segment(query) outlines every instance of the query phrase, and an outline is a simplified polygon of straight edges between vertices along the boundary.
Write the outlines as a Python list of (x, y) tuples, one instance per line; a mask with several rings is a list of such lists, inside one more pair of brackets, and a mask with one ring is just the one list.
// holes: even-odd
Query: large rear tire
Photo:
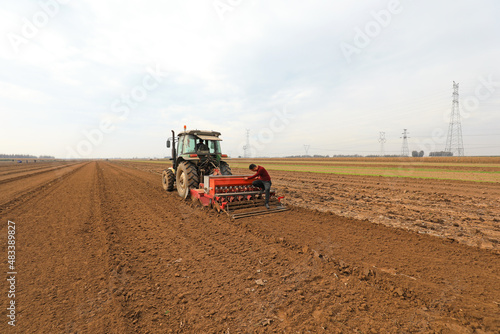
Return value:
[(175, 178), (175, 176), (172, 170), (171, 169), (167, 169), (163, 171), (162, 176), (162, 184), (164, 189), (169, 192), (174, 190)]
[(187, 161), (182, 161), (179, 165), (176, 172), (176, 182), (178, 194), (184, 199), (189, 198), (190, 194), (190, 189), (198, 188), (199, 184), (199, 177), (195, 165)]
[(232, 175), (232, 173), (231, 168), (230, 168), (228, 163), (224, 161), (220, 161), (220, 171), (222, 175)]

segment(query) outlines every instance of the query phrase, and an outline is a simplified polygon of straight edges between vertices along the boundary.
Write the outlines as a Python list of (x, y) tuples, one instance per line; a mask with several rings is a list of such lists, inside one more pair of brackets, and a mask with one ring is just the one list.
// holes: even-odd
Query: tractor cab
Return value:
[[(177, 134), (177, 139), (174, 133), (172, 133), (172, 137), (167, 140), (167, 146), (168, 148), (172, 147), (172, 158), (174, 169), (183, 161), (190, 161), (196, 164), (203, 163), (208, 160), (212, 163), (208, 164), (217, 168), (220, 164), (221, 158), (228, 156), (221, 153), (220, 138), (220, 133), (215, 131), (191, 130), (186, 130)], [(177, 148), (176, 150), (173, 141), (174, 139), (177, 144)]]
[(199, 133), (192, 130), (193, 133), (188, 133), (182, 132), (178, 134), (178, 149), (177, 147), (178, 156), (194, 154), (202, 155), (206, 155), (210, 154), (215, 156), (221, 154), (220, 143), (218, 143), (222, 140), (218, 137), (219, 133), (212, 133), (209, 135), (204, 135)]

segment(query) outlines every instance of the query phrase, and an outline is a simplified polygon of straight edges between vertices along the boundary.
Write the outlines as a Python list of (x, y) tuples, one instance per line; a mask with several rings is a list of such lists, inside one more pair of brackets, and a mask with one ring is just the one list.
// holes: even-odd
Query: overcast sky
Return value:
[(222, 133), (224, 151), (235, 157), (242, 155), (248, 128), (252, 156), (279, 156), (309, 154), (380, 154), (379, 132), (385, 132), (385, 154), (401, 153), (403, 129), (409, 129), (409, 150), (444, 151), (452, 103), (453, 81), (459, 83), (460, 109), (465, 155), (500, 155), (500, 2), (494, 0), (474, 1), (392, 1), (258, 0), (148, 1), (46, 0), (34, 1), (3, 1), (0, 7), (0, 131), (0, 153), (20, 153), (55, 156), (60, 158), (163, 157), (170, 154), (164, 144), (171, 130), (180, 131), (183, 127), (216, 130)]

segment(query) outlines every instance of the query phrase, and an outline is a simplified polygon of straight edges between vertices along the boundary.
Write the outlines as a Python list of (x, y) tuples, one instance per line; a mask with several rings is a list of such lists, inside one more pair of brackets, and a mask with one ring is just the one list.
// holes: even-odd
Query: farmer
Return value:
[(265, 189), (265, 207), (269, 210), (269, 201), (271, 184), (272, 184), (270, 176), (264, 167), (260, 166), (256, 166), (255, 164), (249, 164), (249, 169), (256, 173), (249, 177), (244, 177), (245, 180), (257, 178), (252, 184), (252, 185), (261, 189), (260, 195)]
[(209, 149), (207, 145), (205, 144), (204, 143), (202, 139), (199, 139), (199, 141), (197, 145), (196, 146), (197, 151), (208, 151)]

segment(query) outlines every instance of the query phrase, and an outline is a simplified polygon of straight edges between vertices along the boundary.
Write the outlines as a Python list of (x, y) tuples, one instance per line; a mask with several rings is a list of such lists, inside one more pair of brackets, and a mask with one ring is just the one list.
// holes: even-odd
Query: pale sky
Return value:
[(476, 1), (397, 1), (253, 0), (155, 1), (39, 0), (3, 1), (0, 7), (0, 153), (13, 154), (51, 155), (61, 158), (163, 157), (170, 154), (164, 144), (171, 130), (181, 131), (184, 127), (218, 131), (222, 133), (224, 151), (233, 157), (242, 156), (248, 128), (252, 156), (283, 156), (309, 154), (331, 155), (340, 154), (380, 155), (379, 132), (385, 132), (385, 154), (401, 153), (403, 128), (409, 131), (409, 150), (444, 151), (452, 103), (453, 81), (459, 83), (459, 101), (465, 155), (500, 155), (500, 2), (494, 0)]

